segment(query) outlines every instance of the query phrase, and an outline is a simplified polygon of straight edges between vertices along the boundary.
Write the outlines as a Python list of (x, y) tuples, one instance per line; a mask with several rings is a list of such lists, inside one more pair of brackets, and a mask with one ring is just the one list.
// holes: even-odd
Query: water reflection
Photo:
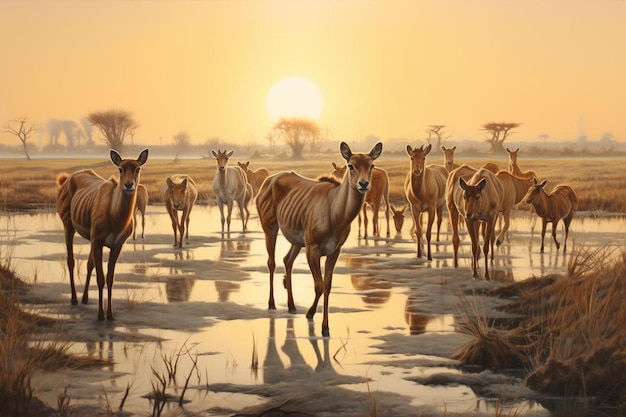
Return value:
[(294, 318), (285, 319), (286, 327), (285, 339), (280, 349), (289, 359), (289, 366), (285, 365), (280, 357), (277, 345), (275, 325), (275, 318), (269, 318), (269, 334), (265, 357), (263, 361), (263, 381), (270, 384), (287, 381), (308, 378), (315, 372), (326, 371), (336, 372), (333, 368), (329, 351), (330, 338), (321, 338), (323, 346), (323, 353), (320, 349), (319, 344), (320, 338), (315, 335), (314, 327), (314, 323), (310, 322), (308, 327), (309, 329), (308, 339), (313, 349), (316, 360), (315, 368), (308, 364), (300, 349), (299, 343), (301, 339), (296, 336), (294, 326)]
[(168, 302), (184, 302), (189, 301), (190, 297), (195, 281), (195, 276), (191, 275), (179, 275), (177, 276), (171, 276), (167, 278), (165, 289)]
[(391, 295), (392, 284), (386, 280), (368, 275), (360, 274), (351, 274), (351, 282), (354, 288), (361, 293), (361, 298), (365, 306), (372, 307), (379, 307), (388, 302)]
[(418, 310), (419, 296), (415, 294), (410, 294), (407, 298), (405, 305), (405, 320), (409, 327), (410, 335), (418, 335), (426, 333), (426, 328), (428, 324), (435, 316), (421, 313)]
[(251, 244), (251, 240), (246, 238), (242, 236), (243, 237), (232, 239), (228, 238), (221, 241), (221, 243), (219, 259), (225, 261), (232, 261), (236, 262), (241, 261), (246, 259), (249, 255)]
[(235, 282), (218, 280), (219, 281), (215, 281), (215, 287), (218, 294), (218, 301), (223, 302), (229, 301), (230, 295), (234, 293), (240, 289), (240, 284)]

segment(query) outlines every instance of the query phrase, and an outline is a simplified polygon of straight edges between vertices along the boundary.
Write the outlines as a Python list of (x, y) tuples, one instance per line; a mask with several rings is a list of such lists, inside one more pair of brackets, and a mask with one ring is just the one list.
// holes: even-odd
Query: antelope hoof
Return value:
[(104, 314), (99, 314), (98, 317), (98, 321), (104, 321)]
[(78, 303), (77, 299), (72, 299), (71, 301), (71, 305), (77, 305)]
[(296, 314), (297, 312), (296, 308), (289, 308), (288, 312), (291, 314)]
[(559, 250), (560, 248), (560, 243), (558, 242), (556, 242), (556, 249)]
[(496, 246), (498, 246), (498, 247), (502, 245), (503, 241), (502, 241), (498, 239), (497, 241), (496, 239)]
[(325, 337), (330, 337), (329, 328), (322, 328), (322, 336)]
[[(82, 300), (82, 304), (88, 304), (88, 299), (87, 297), (83, 297)], [(76, 304), (74, 301), (73, 304)]]
[(107, 320), (109, 321), (113, 321), (115, 320), (112, 314), (110, 312), (107, 316)]
[(276, 307), (274, 302), (270, 302), (268, 305), (268, 309), (271, 310), (276, 310)]

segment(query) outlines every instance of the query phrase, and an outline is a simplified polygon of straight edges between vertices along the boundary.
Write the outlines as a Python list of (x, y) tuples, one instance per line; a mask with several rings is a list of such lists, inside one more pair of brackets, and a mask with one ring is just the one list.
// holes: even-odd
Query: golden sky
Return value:
[[(453, 138), (484, 137), (479, 126), (490, 121), (522, 122), (514, 137), (530, 141), (545, 133), (553, 139), (577, 138), (581, 119), (586, 136), (595, 141), (607, 132), (626, 142), (626, 0), (516, 0), (456, 1), (280, 0), (108, 1), (0, 0), (0, 124), (21, 115), (41, 123), (53, 118), (78, 120), (91, 111), (119, 108), (132, 112), (140, 125), (135, 143), (169, 143), (178, 131), (187, 131), (195, 144), (212, 137), (231, 142), (263, 143), (272, 123), (265, 106), (266, 95), (275, 82), (289, 76), (305, 77), (318, 85), (324, 101), (319, 125), (337, 139), (354, 141), (372, 133), (383, 140), (394, 138), (423, 139), (428, 124), (444, 124)], [(19, 143), (13, 136), (0, 132), (0, 143)]]

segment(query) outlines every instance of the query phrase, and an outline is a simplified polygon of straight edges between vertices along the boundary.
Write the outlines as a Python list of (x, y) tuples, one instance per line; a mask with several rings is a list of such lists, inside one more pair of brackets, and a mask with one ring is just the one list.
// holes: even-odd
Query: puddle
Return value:
[[(268, 285), (264, 237), (253, 210), (247, 234), (238, 231), (238, 218), (230, 235), (222, 239), (217, 208), (197, 205), (192, 213), (189, 242), (181, 249), (174, 248), (171, 224), (164, 206), (149, 206), (146, 217), (146, 239), (128, 240), (117, 263), (113, 302), (117, 321), (108, 324), (96, 322), (97, 287), (93, 276), (88, 305), (71, 306), (62, 227), (56, 213), (0, 215), (0, 255), (35, 288), (49, 308), (60, 318), (71, 317), (68, 333), (73, 352), (112, 359), (115, 364), (89, 377), (75, 370), (55, 377), (49, 385), (43, 383), (38, 396), (55, 405), (57, 392), (68, 386), (68, 395), (77, 402), (118, 403), (128, 385), (132, 387), (123, 411), (144, 416), (151, 406), (148, 398), (156, 374), (166, 372), (168, 360), (177, 362), (175, 386), (182, 387), (189, 376), (189, 388), (184, 396), (186, 409), (199, 415), (226, 416), (251, 405), (266, 403), (268, 397), (290, 391), (283, 385), (292, 381), (296, 389), (324, 389), (329, 403), (356, 404), (367, 413), (374, 397), (381, 406), (388, 402), (440, 414), (447, 412), (493, 413), (497, 405), (464, 384), (423, 385), (415, 381), (435, 373), (461, 374), (447, 358), (465, 339), (454, 331), (459, 290), (481, 282), (471, 280), (469, 237), (462, 234), (458, 269), (452, 268), (452, 248), (449, 229), (444, 220), (440, 242), (433, 242), (433, 262), (416, 259), (416, 244), (407, 232), (387, 239), (358, 239), (356, 222), (336, 266), (330, 300), (330, 339), (321, 338), (321, 306), (312, 323), (303, 316), (313, 299), (314, 290), (305, 256), (301, 253), (294, 264), (293, 279), (297, 314), (288, 314), (282, 282), (282, 259), (290, 245), (280, 236), (277, 247), (276, 311), (267, 311)], [(525, 213), (514, 213), (507, 243), (497, 249), (492, 274), (493, 280), (509, 282), (565, 271), (568, 257), (556, 250), (548, 231), (545, 254), (539, 254), (540, 230), (530, 231), (530, 220)], [(578, 244), (624, 247), (626, 235), (624, 218), (580, 218), (573, 220), (568, 249)], [(77, 236), (74, 243), (78, 266), (77, 291), (82, 294), (89, 243)], [(529, 399), (510, 402), (521, 415), (550, 415), (541, 406)], [(252, 369), (254, 353), (258, 356), (258, 369)]]

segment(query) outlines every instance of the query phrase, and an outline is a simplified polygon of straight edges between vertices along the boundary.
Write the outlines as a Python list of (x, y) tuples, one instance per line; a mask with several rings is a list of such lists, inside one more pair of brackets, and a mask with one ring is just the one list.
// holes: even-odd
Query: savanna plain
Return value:
[[(211, 185), (217, 169), (214, 157), (177, 158), (150, 157), (140, 176), (149, 193), (143, 239), (139, 223), (136, 236), (127, 240), (117, 264), (113, 297), (116, 321), (97, 322), (97, 288), (92, 278), (89, 304), (71, 305), (62, 223), (55, 211), (56, 175), (89, 167), (105, 178), (118, 174), (105, 152), (102, 158), (3, 160), (0, 169), (0, 200), (2, 236), (0, 240), (0, 411), (7, 416), (538, 416), (623, 415), (626, 411), (626, 309), (622, 308), (626, 290), (626, 203), (622, 156), (520, 156), (519, 165), (548, 181), (546, 191), (564, 182), (579, 194), (578, 211), (572, 222), (567, 252), (557, 250), (547, 228), (545, 253), (539, 252), (541, 222), (522, 205), (514, 210), (508, 237), (495, 251), (491, 280), (472, 279), (469, 237), (462, 227), (459, 267), (454, 269), (450, 228), (446, 212), (438, 242), (433, 236), (433, 260), (418, 259), (408, 211), (401, 232), (386, 223), (382, 206), (379, 212), (380, 235), (365, 237), (356, 219), (336, 267), (330, 299), (330, 337), (321, 336), (321, 310), (309, 322), (304, 314), (315, 295), (305, 255), (296, 258), (293, 280), (297, 314), (289, 314), (282, 282), (282, 259), (290, 246), (280, 238), (277, 249), (276, 310), (266, 309), (269, 289), (264, 237), (254, 203), (246, 233), (236, 210), (229, 233), (223, 235)], [(173, 246), (172, 226), (160, 193), (167, 176), (186, 173), (197, 182), (199, 198), (191, 213), (189, 237), (180, 249)], [(228, 163), (250, 162), (250, 169), (267, 168), (271, 174), (292, 170), (310, 178), (331, 174), (332, 162), (343, 163), (338, 151), (297, 161), (269, 156), (258, 158), (234, 154)], [(410, 166), (406, 153), (385, 152), (375, 163), (389, 174), (391, 204), (405, 206), (404, 181)], [(78, 292), (82, 292), (89, 248), (88, 241), (75, 236)], [(507, 155), (462, 155), (455, 155), (455, 162), (478, 167), (491, 161), (507, 169)], [(441, 153), (429, 155), (426, 163), (444, 164)], [(135, 157), (141, 150), (125, 150), (124, 157)], [(556, 235), (563, 240), (562, 222)]]

